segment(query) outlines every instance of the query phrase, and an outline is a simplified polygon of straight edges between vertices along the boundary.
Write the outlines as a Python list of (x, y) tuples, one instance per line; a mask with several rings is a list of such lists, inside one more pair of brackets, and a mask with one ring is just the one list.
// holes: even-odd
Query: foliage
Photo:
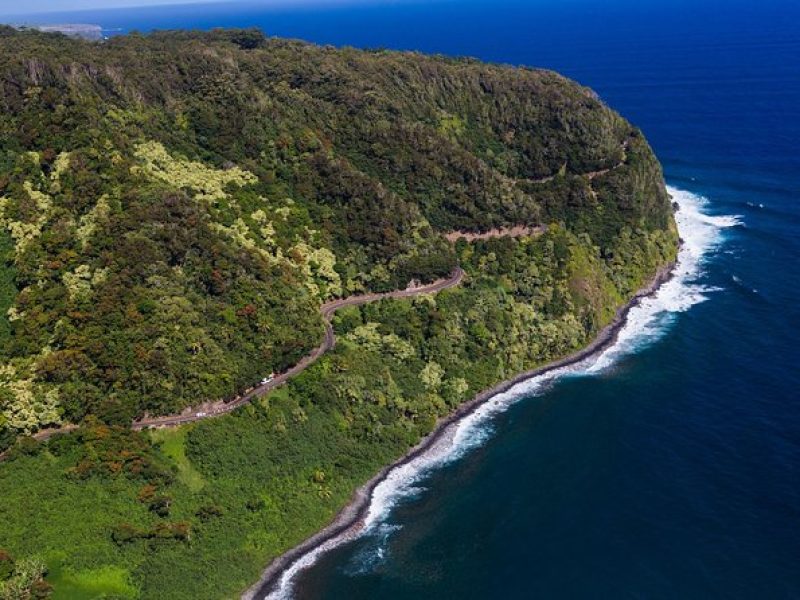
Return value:
[(14, 573), (14, 561), (12, 557), (9, 553), (4, 550), (0, 549), (0, 581), (5, 581), (9, 579)]
[(75, 443), (79, 450), (76, 464), (66, 471), (69, 476), (79, 480), (94, 477), (114, 478), (122, 476), (135, 480), (140, 480), (154, 486), (162, 485), (170, 482), (173, 474), (155, 452), (144, 434), (131, 431), (128, 427), (110, 426), (89, 421), (76, 436)]
[[(5, 588), (45, 594), (43, 573), (61, 597), (230, 598), (254, 581), (266, 562), (327, 523), (359, 485), (414, 444), (458, 404), (505, 378), (571, 353), (587, 343), (652, 275), (676, 256), (677, 236), (658, 163), (642, 135), (585, 89), (553, 73), (397, 52), (362, 52), (266, 38), (258, 31), (170, 32), (116, 37), (102, 44), (0, 28), (0, 258), (0, 450), (13, 447), (0, 470), (0, 545), (23, 559), (0, 562)], [(284, 387), (232, 414), (170, 431), (132, 432), (129, 421), (145, 414), (173, 413), (203, 401), (235, 396), (268, 373), (286, 370), (317, 346), (323, 334), (319, 305), (335, 296), (394, 289), (448, 275), (457, 264), (468, 273), (462, 285), (439, 294), (378, 302), (336, 313), (336, 348)], [(518, 225), (548, 225), (538, 236), (449, 243), (443, 233)], [(76, 432), (39, 443), (24, 435), (64, 421), (82, 424)]]
[[(671, 218), (659, 167), (642, 135), (585, 89), (553, 73), (402, 53), (336, 49), (264, 37), (256, 31), (178, 32), (120, 36), (99, 45), (36, 32), (5, 32), (0, 38), (0, 110), (0, 223), (14, 245), (6, 251), (0, 298), (6, 297), (3, 354), (10, 369), (3, 383), (2, 428), (17, 434), (94, 415), (109, 423), (123, 423), (141, 415), (173, 413), (197, 401), (234, 397), (269, 372), (284, 370), (315, 346), (322, 331), (317, 306), (328, 298), (361, 291), (399, 289), (413, 280), (430, 281), (451, 272), (458, 258), (441, 234), (451, 229), (478, 231), (496, 226), (561, 222), (573, 232), (587, 234), (608, 260), (620, 264), (619, 279), (634, 280), (622, 271), (632, 258), (619, 250), (630, 238), (668, 230)], [(659, 251), (675, 240), (666, 235)]]
[(47, 569), (45, 563), (37, 558), (27, 558), (16, 562), (9, 576), (0, 581), (0, 600), (40, 600), (50, 596), (52, 588), (44, 579)]
[[(599, 250), (563, 228), (554, 227), (538, 238), (502, 239), (459, 244), (458, 255), (468, 274), (464, 285), (432, 296), (381, 301), (337, 313), (335, 325), (339, 342), (334, 351), (282, 388), (231, 415), (176, 429), (151, 432), (152, 447), (146, 435), (98, 424), (40, 446), (0, 468), (0, 518), (15, 525), (0, 534), (0, 543), (22, 554), (45, 548), (47, 558), (73, 574), (107, 568), (128, 574), (142, 597), (189, 598), (230, 597), (254, 581), (269, 560), (324, 525), (364, 481), (386, 463), (399, 457), (457, 405), (508, 376), (542, 364), (579, 348), (610, 320), (624, 296), (615, 286), (616, 271), (601, 260)], [(85, 478), (78, 478), (74, 469), (92, 456)], [(37, 495), (37, 508), (30, 507), (20, 498), (23, 493)], [(41, 513), (55, 516), (35, 529)], [(69, 558), (51, 558), (69, 547)]]

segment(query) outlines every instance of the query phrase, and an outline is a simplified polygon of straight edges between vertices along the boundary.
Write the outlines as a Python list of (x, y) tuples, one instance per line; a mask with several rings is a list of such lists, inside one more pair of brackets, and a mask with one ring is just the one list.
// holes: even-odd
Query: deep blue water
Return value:
[(670, 185), (708, 198), (704, 211), (714, 215), (739, 215), (741, 225), (718, 230), (721, 243), (709, 250), (696, 284), (705, 286), (705, 301), (654, 322), (659, 335), (633, 339), (627, 353), (599, 375), (568, 378), (519, 402), (491, 421), (486, 441), (460, 459), (434, 471), (418, 484), (422, 489), (400, 501), (374, 533), (333, 550), (300, 576), (293, 591), (303, 598), (800, 598), (800, 206), (800, 9), (789, 2), (588, 1), (512, 2), (475, 0), (471, 2), (397, 3), (368, 6), (264, 9), (255, 4), (96, 12), (42, 19), (96, 22), (111, 30), (259, 25), (269, 33), (326, 43), (414, 49), (552, 68), (595, 88), (606, 101), (643, 129), (661, 160)]

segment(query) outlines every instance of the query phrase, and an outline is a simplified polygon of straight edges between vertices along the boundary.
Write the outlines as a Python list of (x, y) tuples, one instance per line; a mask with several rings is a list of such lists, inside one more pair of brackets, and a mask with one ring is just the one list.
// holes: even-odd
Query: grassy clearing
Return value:
[(115, 566), (106, 566), (98, 568), (82, 570), (77, 572), (58, 566), (51, 568), (48, 579), (55, 589), (51, 600), (89, 600), (99, 598), (134, 599), (139, 597), (139, 591), (131, 583), (129, 570)]
[(155, 444), (159, 446), (163, 454), (172, 460), (177, 469), (177, 477), (191, 492), (197, 492), (205, 486), (206, 482), (202, 475), (196, 470), (186, 455), (185, 445), (188, 428), (176, 428), (153, 430), (150, 434), (151, 438)]

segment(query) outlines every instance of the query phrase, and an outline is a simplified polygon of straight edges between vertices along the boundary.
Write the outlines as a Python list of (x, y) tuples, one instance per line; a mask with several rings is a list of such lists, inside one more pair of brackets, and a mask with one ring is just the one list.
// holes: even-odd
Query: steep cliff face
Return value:
[[(357, 51), (267, 38), (255, 31), (176, 32), (121, 37), (97, 44), (56, 35), (0, 29), (0, 452), (11, 447), (0, 467), (0, 563), (18, 565), (0, 574), (0, 589), (26, 589), (40, 597), (52, 586), (63, 595), (193, 599), (231, 597), (256, 580), (265, 563), (327, 523), (357, 487), (429, 432), (437, 421), (489, 386), (585, 347), (638, 288), (675, 257), (678, 240), (659, 165), (642, 135), (588, 90), (554, 73), (409, 53)], [(201, 420), (187, 427), (150, 432), (132, 431), (132, 418), (173, 413), (200, 402), (232, 397), (272, 371), (283, 371), (308, 354), (324, 336), (319, 306), (333, 298), (399, 288), (444, 277), (460, 266), (459, 284), (434, 295), (386, 300), (340, 310), (335, 319), (337, 346), (283, 387), (227, 416)], [(67, 422), (80, 426), (41, 443), (23, 435)]]
[(460, 259), (446, 233), (559, 223), (589, 252), (580, 262), (595, 274), (581, 274), (572, 293), (594, 286), (591, 327), (610, 309), (598, 277), (612, 281), (619, 298), (631, 292), (674, 250), (674, 228), (659, 166), (642, 135), (586, 89), (554, 73), (414, 54), (337, 49), (264, 37), (254, 31), (176, 32), (120, 37), (98, 44), (53, 35), (4, 29), (0, 31), (0, 217), (4, 239), (2, 350), (5, 362), (0, 380), (0, 427), (14, 434), (95, 414), (107, 422), (124, 423), (143, 413), (171, 413), (199, 400), (229, 397), (270, 371), (284, 370), (315, 346), (322, 332), (317, 307), (327, 299), (364, 291), (400, 288), (412, 280), (430, 281), (451, 272)]

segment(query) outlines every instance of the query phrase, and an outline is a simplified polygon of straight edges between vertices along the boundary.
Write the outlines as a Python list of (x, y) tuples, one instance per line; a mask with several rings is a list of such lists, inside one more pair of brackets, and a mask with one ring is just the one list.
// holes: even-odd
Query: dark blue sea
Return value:
[(800, 598), (800, 118), (800, 5), (791, 2), (562, 0), (536, 1), (470, 1), (286, 4), (269, 8), (260, 3), (108, 11), (40, 17), (40, 21), (98, 22), (109, 31), (258, 25), (268, 33), (339, 45), (412, 49), (555, 69), (595, 89), (603, 99), (644, 130), (662, 162), (670, 189), (680, 205), (679, 224), (685, 243), (677, 277), (659, 295), (636, 310), (614, 349), (574, 372), (532, 382), (500, 398), (454, 430), (451, 441), (377, 490), (365, 535), (305, 561), (313, 565), (285, 581), (280, 591), (302, 599), (580, 598)]

